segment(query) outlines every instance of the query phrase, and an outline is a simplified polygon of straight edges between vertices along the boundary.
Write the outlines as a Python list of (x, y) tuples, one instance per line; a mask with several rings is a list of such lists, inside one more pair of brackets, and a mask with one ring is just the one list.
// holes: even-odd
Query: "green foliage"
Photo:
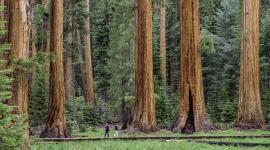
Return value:
[(223, 108), (224, 107), (221, 114), (222, 116), (221, 121), (224, 123), (229, 123), (234, 122), (236, 117), (237, 111), (237, 103), (229, 101), (228, 101), (224, 104)]
[(35, 127), (45, 124), (48, 110), (46, 109), (48, 106), (49, 92), (48, 77), (46, 77), (47, 73), (43, 70), (46, 70), (46, 66), (45, 62), (47, 62), (47, 55), (46, 55), (42, 53), (38, 53), (37, 57), (33, 58), (35, 63), (34, 65), (35, 67), (34, 73), (32, 79), (32, 83), (30, 87), (29, 108), (29, 118), (30, 126)]

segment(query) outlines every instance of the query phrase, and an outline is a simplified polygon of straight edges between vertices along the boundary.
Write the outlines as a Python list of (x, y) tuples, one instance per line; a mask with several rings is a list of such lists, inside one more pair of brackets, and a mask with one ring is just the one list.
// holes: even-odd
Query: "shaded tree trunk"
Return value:
[(264, 127), (264, 119), (262, 114), (261, 103), (259, 77), (260, 79), (259, 68), (259, 9), (259, 0), (243, 0), (242, 5), (242, 30), (241, 51), (241, 55), (240, 78), (240, 83), (238, 111), (237, 121), (236, 126), (242, 129), (259, 129)]
[(75, 90), (74, 75), (72, 59), (72, 45), (73, 39), (72, 24), (71, 20), (73, 19), (68, 20), (70, 21), (69, 25), (67, 41), (68, 41), (68, 44), (66, 52), (66, 56), (65, 71), (65, 88), (66, 100), (72, 100), (75, 96)]
[(135, 83), (136, 87), (135, 103), (133, 123), (129, 130), (137, 130), (145, 132), (149, 132), (157, 131), (158, 127), (156, 123), (155, 104), (153, 92), (153, 67), (152, 44), (152, 0), (137, 0), (134, 6), (137, 6), (136, 13), (136, 72), (136, 79)]
[(203, 89), (202, 75), (201, 64), (201, 59), (199, 47), (200, 37), (199, 7), (199, 0), (180, 0), (180, 24), (181, 38), (180, 61), (181, 65), (180, 67), (181, 77), (180, 90), (181, 88), (179, 111), (177, 115), (177, 118), (172, 128), (175, 131), (181, 131), (184, 133), (192, 133), (196, 131), (208, 131), (214, 129), (214, 126), (208, 121), (204, 102)]
[[(90, 29), (90, 19), (88, 16), (85, 20), (85, 28), (87, 32), (84, 36), (84, 47), (85, 65), (85, 81), (86, 81), (84, 94), (85, 100), (87, 105), (93, 107), (96, 105), (95, 94), (94, 95), (93, 80), (93, 70), (92, 63), (91, 50), (91, 46)], [(89, 0), (85, 0), (86, 6), (86, 12), (90, 12)]]
[(166, 85), (166, 73), (167, 75), (166, 68), (167, 68), (166, 65), (167, 61), (166, 63), (166, 0), (161, 0), (160, 13), (160, 49), (161, 65), (161, 74), (165, 87)]
[(65, 97), (64, 80), (63, 57), (63, 0), (58, 0), (56, 1), (52, 1), (52, 5), (51, 28), (52, 30), (51, 35), (51, 51), (55, 56), (55, 60), (51, 63), (51, 67), (50, 74), (51, 72), (50, 81), (50, 97), (48, 113), (48, 118), (45, 130), (43, 132), (40, 137), (47, 138), (65, 138), (70, 137), (66, 124), (65, 113)]
[[(15, 59), (15, 61), (20, 60), (26, 60), (29, 58), (29, 54), (30, 30), (30, 20), (28, 15), (30, 14), (29, 4), (27, 0), (14, 0), (10, 1), (7, 1), (9, 21), (8, 19), (8, 40), (12, 47), (10, 53), (11, 58)], [(18, 69), (16, 64), (11, 64), (15, 70), (12, 76), (14, 80), (12, 83), (12, 97), (9, 102), (9, 104), (15, 106), (15, 110), (14, 110), (16, 114), (20, 114), (28, 117), (28, 72), (24, 71)], [(25, 143), (21, 148), (26, 150), (28, 145), (29, 140), (28, 123), (28, 118), (25, 123), (26, 123), (27, 128), (25, 129), (25, 133), (24, 137)]]

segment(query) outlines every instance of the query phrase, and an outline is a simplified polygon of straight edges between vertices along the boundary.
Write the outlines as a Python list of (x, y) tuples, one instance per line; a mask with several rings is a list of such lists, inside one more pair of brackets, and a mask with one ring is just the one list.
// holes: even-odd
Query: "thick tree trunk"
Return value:
[[(13, 0), (9, 2), (8, 6), (9, 12), (9, 18), (8, 25), (9, 23), (8, 32), (8, 40), (12, 47), (10, 53), (11, 57), (17, 60), (19, 59), (23, 60), (27, 60), (29, 57), (29, 41), (30, 35), (29, 28), (30, 24), (28, 16), (29, 12), (29, 4), (27, 0)], [(14, 80), (12, 83), (12, 91), (13, 95), (8, 104), (15, 106), (15, 113), (24, 115), (24, 116), (28, 117), (28, 73), (23, 71), (19, 70), (15, 64), (12, 64), (15, 70), (12, 76)], [(25, 139), (25, 145), (23, 145), (22, 149), (26, 149), (28, 144), (29, 139), (28, 124), (28, 120), (26, 120), (27, 127), (25, 130), (24, 141)]]
[(50, 82), (50, 97), (48, 113), (48, 117), (47, 124), (45, 129), (41, 135), (41, 137), (46, 138), (65, 138), (70, 137), (66, 124), (65, 113), (65, 97), (64, 80), (63, 57), (63, 0), (59, 0), (55, 1), (52, 1), (52, 15), (51, 30), (52, 28), (51, 37), (51, 51), (55, 56), (55, 60), (51, 64), (51, 68), (50, 73), (51, 71)]
[[(85, 82), (86, 80), (84, 95), (86, 103), (88, 106), (93, 107), (96, 105), (95, 94), (94, 96), (93, 79), (93, 70), (92, 65), (91, 50), (91, 46), (90, 29), (90, 20), (88, 16), (85, 20), (85, 28), (87, 32), (84, 36), (84, 47), (85, 65)], [(89, 0), (85, 0), (86, 6), (86, 12), (88, 12), (90, 11)]]
[(161, 65), (161, 74), (165, 87), (166, 85), (166, 73), (167, 75), (166, 68), (167, 68), (166, 65), (167, 61), (166, 63), (166, 0), (161, 0), (160, 13), (160, 49)]
[(259, 68), (259, 9), (259, 0), (243, 0), (242, 11), (242, 29), (241, 52), (241, 56), (240, 79), (240, 84), (238, 114), (236, 126), (242, 129), (259, 129), (264, 127), (264, 119), (262, 114), (261, 103), (259, 77), (260, 79)]
[(153, 73), (152, 38), (152, 0), (137, 0), (137, 4), (136, 17), (137, 21), (136, 22), (136, 90), (135, 101), (134, 116), (132, 125), (128, 130), (137, 130), (145, 132), (151, 132), (159, 130), (156, 123), (155, 104), (153, 92)]
[(180, 61), (181, 65), (180, 67), (181, 77), (180, 90), (181, 88), (179, 111), (177, 117), (178, 117), (172, 128), (175, 131), (181, 131), (185, 133), (192, 133), (196, 131), (208, 131), (214, 129), (213, 125), (208, 121), (204, 102), (203, 89), (202, 75), (201, 64), (201, 59), (199, 47), (200, 37), (199, 9), (199, 0), (180, 0), (180, 6), (181, 32), (181, 40)]
[(72, 26), (72, 22), (70, 22), (69, 27), (68, 40), (67, 38), (68, 44), (68, 49), (66, 51), (66, 55), (65, 72), (65, 86), (66, 100), (72, 100), (75, 96), (75, 91), (74, 74), (72, 60), (72, 44), (73, 40)]

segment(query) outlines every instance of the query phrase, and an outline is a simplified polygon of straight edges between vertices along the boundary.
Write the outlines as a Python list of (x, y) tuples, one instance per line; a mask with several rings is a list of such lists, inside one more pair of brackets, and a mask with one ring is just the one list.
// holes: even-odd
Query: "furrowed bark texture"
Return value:
[(260, 79), (259, 68), (259, 9), (259, 0), (243, 0), (242, 11), (242, 28), (241, 51), (241, 55), (240, 78), (240, 85), (238, 111), (236, 126), (242, 129), (259, 129), (264, 127), (264, 119), (262, 114), (261, 103), (259, 77)]
[(214, 129), (214, 126), (208, 121), (204, 102), (203, 89), (202, 75), (201, 64), (201, 59), (199, 47), (200, 37), (199, 7), (199, 0), (180, 0), (180, 27), (181, 35), (180, 64), (181, 62), (180, 70), (181, 74), (180, 79), (180, 88), (181, 92), (180, 97), (180, 106), (177, 119), (171, 128), (175, 131), (181, 131), (185, 133), (192, 133), (198, 131), (208, 131)]
[[(28, 13), (29, 15), (29, 4), (27, 0), (14, 0), (10, 1), (6, 1), (8, 8), (8, 14), (9, 18), (8, 23), (8, 40), (12, 47), (10, 53), (11, 58), (15, 59), (15, 61), (20, 59), (23, 60), (27, 60), (29, 57), (29, 41), (30, 35), (29, 29), (30, 23)], [(14, 80), (12, 83), (12, 97), (9, 102), (10, 105), (15, 106), (15, 110), (13, 111), (17, 114), (21, 114), (28, 118), (28, 74), (26, 71), (18, 70), (17, 65), (15, 64), (11, 64), (15, 71), (12, 76)], [(26, 118), (26, 127), (24, 136), (25, 144), (20, 148), (27, 149), (29, 138), (28, 125), (28, 121)]]
[(136, 90), (134, 116), (132, 125), (128, 130), (137, 130), (147, 132), (157, 131), (158, 129), (156, 122), (155, 105), (153, 94), (153, 69), (152, 46), (152, 0), (136, 0), (135, 6), (137, 5), (136, 17), (137, 21), (136, 22)]
[(41, 137), (46, 138), (65, 138), (70, 137), (66, 124), (65, 113), (65, 95), (64, 80), (63, 57), (63, 0), (59, 0), (55, 1), (52, 1), (52, 18), (51, 23), (52, 27), (51, 38), (51, 51), (55, 56), (55, 60), (51, 64), (51, 68), (50, 73), (51, 71), (50, 82), (50, 97), (48, 113), (48, 117), (47, 124), (45, 129), (41, 135)]
[[(91, 46), (90, 29), (90, 19), (88, 16), (85, 20), (85, 29), (87, 32), (84, 36), (84, 47), (85, 65), (85, 81), (86, 81), (84, 93), (85, 101), (88, 106), (93, 107), (96, 105), (95, 94), (94, 96), (93, 79), (93, 73), (92, 63), (91, 50)], [(88, 12), (90, 11), (89, 0), (85, 0), (86, 6), (86, 11)]]

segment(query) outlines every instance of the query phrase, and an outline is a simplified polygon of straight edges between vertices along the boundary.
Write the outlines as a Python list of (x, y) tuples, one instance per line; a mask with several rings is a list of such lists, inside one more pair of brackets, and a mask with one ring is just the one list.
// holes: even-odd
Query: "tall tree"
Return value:
[(180, 65), (181, 73), (181, 77), (180, 90), (181, 88), (179, 111), (177, 115), (177, 118), (172, 128), (175, 131), (181, 131), (185, 133), (191, 133), (197, 131), (207, 131), (213, 129), (213, 125), (208, 121), (204, 102), (203, 87), (202, 77), (201, 62), (201, 58), (199, 46), (200, 40), (200, 30), (199, 7), (199, 0), (180, 0), (180, 24), (181, 40), (180, 59), (181, 67)]
[(68, 100), (72, 100), (75, 96), (75, 90), (74, 75), (72, 57), (72, 51), (73, 45), (72, 47), (73, 37), (72, 21), (72, 17), (69, 17), (68, 33), (67, 38), (67, 48), (65, 52), (66, 52), (65, 72), (65, 89), (66, 99)]
[(166, 14), (167, 16), (166, 11), (166, 0), (161, 0), (160, 9), (160, 49), (161, 65), (161, 76), (165, 85), (166, 82), (166, 67), (167, 69), (166, 64)]
[[(90, 20), (89, 15), (86, 19), (85, 17), (85, 29), (87, 33), (84, 36), (84, 46), (85, 66), (85, 81), (86, 83), (84, 88), (85, 88), (84, 92), (86, 104), (92, 107), (96, 105), (95, 94), (94, 95), (93, 80), (93, 73), (91, 48), (90, 28)], [(86, 8), (86, 12), (90, 12), (90, 7), (89, 0), (85, 0)]]
[[(13, 58), (15, 62), (24, 61), (29, 58), (29, 29), (30, 24), (28, 16), (29, 12), (28, 8), (29, 4), (27, 0), (14, 0), (12, 1), (6, 1), (8, 8), (8, 14), (9, 18), (8, 23), (8, 40), (12, 45), (10, 53), (11, 58)], [(28, 117), (28, 73), (24, 70), (20, 70), (17, 64), (11, 64), (16, 71), (12, 74), (13, 79), (12, 86), (12, 97), (9, 101), (9, 105), (15, 106), (15, 113), (23, 115)], [(28, 127), (25, 130), (24, 138), (25, 142), (21, 149), (27, 149), (28, 142), (29, 138)], [(28, 122), (27, 118), (25, 124), (28, 126)]]
[(153, 73), (152, 38), (152, 0), (137, 0), (135, 6), (137, 6), (136, 13), (136, 72), (136, 78), (135, 85), (136, 87), (134, 116), (132, 125), (130, 129), (142, 131), (154, 131), (159, 130), (156, 123), (155, 104), (154, 97), (153, 92), (154, 94), (153, 83)]
[(259, 17), (260, 19), (259, 10), (260, 12), (259, 6), (260, 0), (242, 0), (242, 30), (241, 49), (241, 53), (240, 76), (239, 99), (238, 110), (237, 123), (236, 125), (242, 129), (248, 129), (254, 128), (256, 129), (264, 127), (264, 119), (262, 113), (261, 105), (260, 88), (259, 79), (260, 81), (259, 66)]
[(55, 56), (55, 60), (51, 63), (51, 67), (50, 74), (51, 72), (50, 81), (50, 97), (48, 113), (48, 118), (45, 130), (43, 132), (40, 137), (47, 138), (65, 138), (70, 136), (66, 125), (65, 112), (65, 97), (64, 80), (63, 57), (63, 0), (58, 0), (56, 1), (52, 1), (52, 5), (51, 28), (51, 51)]

